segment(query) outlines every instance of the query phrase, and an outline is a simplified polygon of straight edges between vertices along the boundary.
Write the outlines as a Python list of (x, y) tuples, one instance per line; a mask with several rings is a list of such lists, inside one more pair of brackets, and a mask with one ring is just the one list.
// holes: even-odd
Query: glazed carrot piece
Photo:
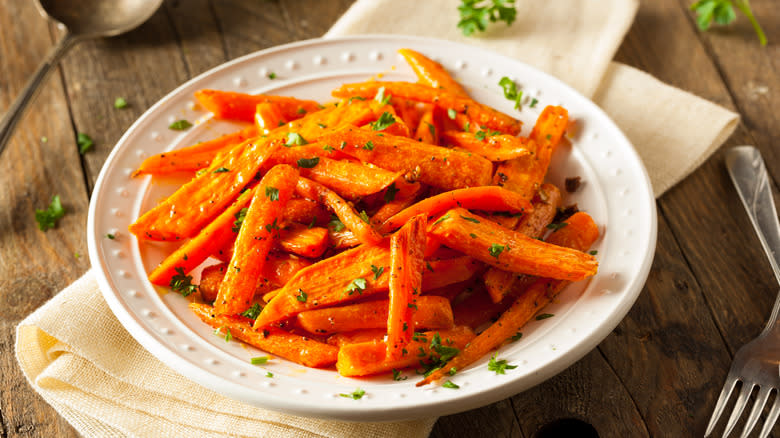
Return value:
[(348, 229), (354, 232), (356, 237), (362, 242), (370, 244), (377, 244), (382, 241), (382, 236), (369, 224), (369, 218), (365, 212), (357, 213), (351, 205), (333, 191), (320, 184), (304, 178), (299, 178), (296, 190), (299, 195), (325, 204), (339, 219)]
[(239, 131), (190, 146), (154, 155), (144, 160), (132, 176), (136, 176), (145, 174), (160, 175), (184, 171), (195, 171), (208, 166), (218, 153), (229, 149), (241, 143), (258, 135), (257, 129), (252, 125)]
[(491, 297), (484, 288), (479, 288), (462, 301), (453, 307), (454, 318), (458, 325), (463, 325), (468, 326), (475, 330), (484, 324), (490, 321), (508, 308), (512, 303), (515, 297), (510, 297), (497, 303), (493, 302)]
[(553, 153), (565, 131), (568, 124), (568, 113), (564, 108), (555, 106), (547, 106), (540, 115), (529, 138), (535, 143), (536, 149), (533, 155), (521, 157), (502, 163), (497, 169), (494, 182), (510, 190), (518, 192), (528, 199), (532, 199), (545, 177)]
[[(536, 238), (542, 237), (546, 231), (549, 224), (553, 221), (561, 202), (561, 193), (553, 184), (544, 184), (539, 192), (544, 197), (536, 196), (534, 203), (534, 210), (530, 213), (523, 216), (516, 228), (517, 231), (529, 237)], [(491, 298), (496, 303), (500, 302), (512, 288), (518, 274), (492, 267), (484, 274), (484, 281)]]
[(439, 132), (440, 128), (434, 116), (434, 106), (424, 112), (416, 129), (414, 139), (421, 142), (435, 145), (439, 145)]
[(564, 280), (577, 281), (593, 275), (597, 272), (598, 264), (594, 257), (580, 251), (564, 248), (529, 237), (515, 231), (507, 229), (487, 219), (476, 219), (474, 215), (461, 207), (451, 210), (435, 222), (429, 232), (441, 239), (443, 244), (495, 267), (512, 272)]
[(484, 158), (436, 146), (424, 144), (407, 138), (374, 132), (352, 127), (348, 127), (325, 135), (320, 138), (320, 142), (336, 145), (338, 149), (364, 162), (369, 162), (387, 170), (404, 172), (423, 183), (447, 190), (467, 187), (488, 185), (492, 177), (493, 164)]
[(285, 119), (279, 107), (276, 103), (268, 102), (258, 103), (256, 107), (254, 120), (257, 132), (266, 135), (270, 133), (273, 130), (285, 124), (288, 120)]
[(388, 104), (380, 104), (372, 103), (372, 106), (376, 119), (368, 124), (371, 130), (376, 131), (380, 131), (392, 135), (407, 137), (407, 138), (411, 136), (410, 129), (401, 117), (398, 116), (393, 106)]
[[(270, 288), (283, 286), (295, 273), (304, 267), (308, 266), (312, 263), (304, 259), (288, 256), (276, 255), (271, 252), (263, 269), (262, 278), (255, 291), (255, 295), (264, 293)], [(201, 278), (198, 288), (204, 301), (212, 303), (216, 300), (219, 287), (224, 277), (227, 266), (227, 263), (221, 263), (216, 265), (212, 265), (203, 269), (201, 273)]]
[(191, 303), (190, 308), (201, 320), (225, 334), (230, 330), (230, 336), (262, 350), (308, 367), (322, 368), (332, 365), (337, 361), (338, 348), (318, 341), (311, 338), (294, 334), (275, 328), (270, 328), (260, 332), (254, 330), (249, 319), (238, 316), (217, 315), (214, 308), (205, 304)]
[(304, 225), (298, 224), (291, 224), (280, 231), (279, 246), (288, 252), (305, 257), (312, 258), (320, 257), (328, 247), (330, 241), (327, 228), (315, 227), (310, 228)]
[(386, 220), (411, 205), (417, 197), (422, 192), (422, 188), (421, 184), (416, 182), (410, 183), (402, 178), (399, 178), (386, 188), (383, 198), (385, 202), (374, 214), (371, 218), (371, 223), (378, 228)]
[[(297, 315), (297, 321), (300, 326), (311, 333), (320, 334), (329, 334), (366, 329), (382, 328), (383, 334), (387, 331), (389, 300), (381, 300), (336, 307), (313, 310), (302, 312)], [(453, 317), (450, 302), (445, 298), (437, 296), (419, 296), (417, 300), (418, 309), (411, 319), (410, 327), (417, 329), (448, 329), (453, 327)]]
[[(256, 327), (261, 327), (294, 316), (303, 311), (345, 303), (387, 291), (390, 267), (390, 251), (388, 247), (364, 244), (323, 260), (301, 270), (280, 290), (276, 292), (257, 320)], [(464, 256), (451, 259), (426, 261), (422, 279), (422, 290), (425, 291), (439, 288), (466, 280), (474, 276), (484, 265), (480, 262)], [(377, 275), (381, 267), (382, 274)]]
[[(540, 278), (533, 283), (520, 297), (516, 299), (510, 308), (504, 312), (498, 320), (469, 343), (461, 353), (454, 358), (444, 367), (436, 371), (417, 384), (417, 387), (442, 378), (449, 369), (453, 367), (460, 370), (471, 364), (515, 335), (521, 327), (529, 321), (535, 313), (551, 301), (569, 282), (544, 278)], [(552, 234), (548, 240), (551, 243), (571, 248), (578, 251), (586, 251), (598, 238), (598, 229), (591, 217), (581, 212), (571, 216), (568, 220), (568, 225)]]
[(460, 84), (452, 78), (440, 64), (414, 50), (404, 48), (397, 51), (402, 55), (418, 77), (419, 82), (434, 88), (440, 88), (446, 90), (455, 95), (467, 97), (467, 94)]
[(143, 215), (128, 227), (139, 239), (165, 240), (176, 240), (194, 236), (225, 209), (238, 195), (241, 190), (251, 181), (263, 163), (280, 144), (276, 141), (271, 142), (248, 140), (215, 160), (206, 171), (181, 187), (169, 197)]
[(442, 346), (461, 350), (471, 341), (475, 338), (474, 332), (468, 327), (456, 327), (450, 330), (427, 331), (413, 337), (407, 348), (407, 354), (396, 360), (388, 360), (387, 355), (387, 346), (383, 341), (379, 340), (361, 343), (343, 344), (339, 350), (338, 359), (336, 367), (340, 375), (350, 377), (364, 376), (388, 372), (428, 363), (433, 359), (440, 359), (440, 346), (434, 343), (434, 339), (439, 340)]
[(251, 95), (242, 93), (205, 89), (195, 92), (195, 98), (205, 109), (213, 113), (215, 118), (249, 122), (254, 122), (257, 105), (264, 103), (272, 103), (277, 105), (282, 115), (284, 120), (295, 120), (308, 113), (318, 111), (322, 106), (314, 101), (297, 99), (292, 97), (263, 95)]
[(256, 187), (245, 192), (213, 221), (200, 231), (196, 237), (188, 241), (167, 257), (149, 274), (150, 281), (155, 285), (168, 286), (178, 270), (187, 273), (199, 265), (233, 238), (234, 234), (232, 230), (237, 215), (251, 200)]
[(414, 216), (424, 214), (428, 217), (435, 216), (457, 206), (463, 208), (490, 211), (523, 212), (531, 211), (533, 207), (531, 203), (515, 193), (496, 186), (481, 186), (454, 190), (442, 193), (425, 199), (403, 210), (385, 221), (380, 228), (380, 232), (389, 232), (401, 226)]
[(422, 272), (425, 268), (423, 259), (425, 250), (427, 219), (426, 215), (418, 215), (413, 217), (397, 232), (391, 237), (390, 244), (391, 256), (389, 286), (389, 308), (387, 314), (387, 360), (398, 360), (402, 355), (402, 351), (410, 341), (414, 327), (413, 318), (419, 308), (418, 303), (418, 297), (422, 290)]
[(282, 219), (285, 206), (293, 194), (298, 177), (298, 172), (290, 166), (278, 165), (267, 172), (258, 185), (238, 234), (227, 272), (222, 282), (214, 308), (217, 315), (242, 313), (249, 307), (270, 250), (279, 233), (279, 223)]
[(403, 82), (386, 82), (370, 81), (362, 83), (345, 84), (332, 92), (333, 96), (339, 98), (348, 98), (354, 96), (359, 96), (365, 98), (372, 98), (380, 87), (385, 87), (385, 92), (395, 97), (414, 100), (437, 105), (446, 109), (452, 109), (458, 113), (463, 113), (479, 126), (484, 126), (489, 129), (516, 136), (520, 131), (522, 124), (517, 120), (488, 106), (479, 103), (469, 98), (460, 96), (447, 91), (420, 84), (414, 84)]
[(497, 135), (489, 136), (482, 130), (482, 134), (458, 131), (446, 131), (442, 133), (442, 138), (444, 142), (450, 145), (462, 148), (479, 155), (493, 162), (499, 162), (526, 156), (530, 156), (531, 151), (536, 151), (537, 147), (528, 143), (533, 141), (523, 137), (519, 137), (508, 135)]
[(288, 223), (293, 222), (308, 225), (312, 224), (323, 225), (327, 223), (331, 215), (325, 211), (318, 203), (308, 199), (302, 198), (297, 198), (289, 200), (285, 210), (284, 221)]
[(348, 332), (336, 333), (328, 337), (327, 342), (329, 345), (333, 345), (339, 347), (343, 345), (350, 344), (377, 341), (382, 341), (386, 333), (386, 328), (380, 328), (378, 329), (364, 329)]
[(396, 114), (402, 119), (407, 127), (414, 127), (418, 126), (421, 117), (423, 113), (423, 109), (426, 105), (407, 99), (393, 98), (391, 102)]
[(331, 247), (338, 250), (356, 247), (361, 244), (361, 242), (350, 229), (344, 228), (341, 230), (337, 231), (332, 226), (328, 226), (328, 231), (331, 244)]

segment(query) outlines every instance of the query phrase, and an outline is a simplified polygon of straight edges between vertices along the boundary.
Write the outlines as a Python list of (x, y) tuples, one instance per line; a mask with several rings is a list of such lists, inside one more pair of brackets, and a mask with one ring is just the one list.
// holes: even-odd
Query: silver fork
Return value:
[[(760, 433), (761, 438), (769, 435), (780, 413), (780, 397), (777, 392), (780, 387), (780, 331), (776, 325), (780, 308), (780, 295), (778, 295), (766, 326), (759, 336), (740, 348), (736, 354), (705, 433), (705, 438), (710, 435), (722, 413), (737, 382), (742, 382), (742, 387), (724, 432), (724, 438), (730, 434), (740, 417), (754, 388), (758, 388), (756, 399), (740, 437), (747, 437), (755, 426), (772, 391), (776, 392), (774, 402)], [(780, 283), (780, 226), (765, 165), (760, 153), (757, 149), (751, 146), (741, 146), (730, 149), (726, 154), (726, 165), (732, 180), (768, 257), (776, 278)]]

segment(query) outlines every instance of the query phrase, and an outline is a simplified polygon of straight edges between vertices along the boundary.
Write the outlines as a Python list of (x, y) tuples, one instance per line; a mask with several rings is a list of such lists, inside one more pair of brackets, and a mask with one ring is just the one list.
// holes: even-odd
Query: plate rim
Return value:
[[(625, 317), (638, 298), (650, 272), (657, 242), (657, 211), (649, 175), (634, 146), (615, 122), (592, 100), (555, 77), (531, 65), (496, 52), (444, 39), (386, 34), (365, 35), (308, 39), (271, 47), (247, 54), (214, 67), (181, 84), (161, 98), (141, 115), (122, 135), (106, 159), (96, 180), (88, 212), (87, 235), (89, 256), (101, 292), (112, 311), (123, 326), (139, 344), (162, 362), (196, 383), (235, 400), (263, 408), (302, 416), (351, 421), (394, 421), (430, 417), (427, 409), (435, 407), (435, 415), (447, 415), (472, 409), (492, 403), (536, 386), (572, 365), (597, 346)], [(610, 124), (618, 138), (629, 146), (629, 152), (638, 164), (648, 197), (652, 202), (649, 206), (649, 240), (639, 272), (625, 288), (630, 294), (630, 299), (622, 301), (612, 314), (563, 355), (553, 358), (551, 362), (527, 379), (518, 381), (509, 381), (488, 391), (480, 391), (454, 398), (419, 401), (411, 407), (397, 406), (390, 411), (382, 406), (327, 407), (327, 403), (304, 405), (294, 399), (281, 399), (256, 391), (251, 392), (252, 397), (245, 397), (247, 388), (226, 379), (218, 373), (210, 372), (182, 357), (161, 342), (141, 324), (112, 287), (98, 249), (98, 231), (95, 227), (96, 210), (105, 180), (119, 152), (120, 148), (138, 127), (154, 115), (155, 111), (196, 82), (254, 58), (305, 47), (356, 40), (397, 44), (401, 46), (405, 41), (466, 47), (488, 53), (491, 58), (500, 58), (504, 61), (519, 64), (552, 81), (566, 92), (582, 98), (589, 111), (596, 114)]]

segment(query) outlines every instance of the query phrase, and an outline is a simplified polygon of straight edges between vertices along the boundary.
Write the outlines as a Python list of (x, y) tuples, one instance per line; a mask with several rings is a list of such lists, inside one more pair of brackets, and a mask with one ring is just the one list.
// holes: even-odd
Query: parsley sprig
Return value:
[(185, 297), (197, 291), (198, 287), (197, 285), (191, 283), (192, 281), (192, 276), (185, 274), (183, 267), (175, 267), (174, 269), (177, 274), (172, 277), (169, 286), (175, 291), (179, 292)]
[(503, 359), (499, 360), (496, 359), (495, 353), (490, 359), (488, 365), (488, 370), (493, 371), (497, 374), (505, 374), (505, 370), (509, 370), (517, 368), (517, 366), (508, 364), (507, 360)]
[(470, 36), (477, 31), (484, 32), (490, 22), (494, 23), (500, 21), (505, 21), (508, 27), (516, 20), (516, 12), (514, 0), (461, 0), (461, 4), (458, 8), (460, 15), (460, 20), (457, 25), (465, 36)]
[(35, 218), (38, 224), (39, 229), (43, 231), (56, 227), (56, 222), (65, 215), (65, 210), (62, 206), (59, 195), (55, 195), (46, 210), (35, 209)]
[(762, 28), (755, 17), (750, 6), (749, 0), (699, 0), (691, 5), (690, 9), (696, 12), (697, 16), (696, 21), (700, 30), (705, 31), (709, 29), (713, 22), (718, 25), (728, 25), (736, 20), (735, 6), (748, 18), (758, 37), (761, 45), (765, 46), (767, 43), (767, 38)]

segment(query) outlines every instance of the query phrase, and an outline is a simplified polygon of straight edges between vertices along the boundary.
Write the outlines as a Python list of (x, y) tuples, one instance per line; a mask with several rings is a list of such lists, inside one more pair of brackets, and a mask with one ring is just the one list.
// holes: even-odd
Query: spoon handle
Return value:
[(31, 102), (36, 96), (41, 84), (57, 64), (60, 59), (73, 44), (77, 40), (70, 32), (66, 32), (65, 36), (50, 50), (47, 56), (30, 79), (22, 90), (21, 93), (10, 106), (7, 112), (0, 122), (0, 153), (1, 155), (10, 139), (18, 122), (22, 119), (26, 109)]

